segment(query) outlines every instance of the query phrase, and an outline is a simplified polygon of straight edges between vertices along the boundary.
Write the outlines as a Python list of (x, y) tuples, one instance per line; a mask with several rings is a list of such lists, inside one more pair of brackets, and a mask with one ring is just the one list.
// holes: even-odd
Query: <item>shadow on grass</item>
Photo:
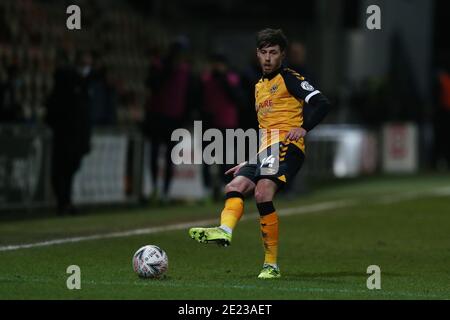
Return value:
[[(359, 277), (366, 278), (370, 275), (363, 272), (345, 271), (338, 272), (316, 272), (310, 273), (306, 272), (296, 273), (284, 273), (283, 276), (288, 279), (296, 280), (315, 279), (327, 279), (331, 278), (354, 277)], [(396, 273), (383, 272), (382, 275), (392, 277), (399, 277), (404, 275)]]
[[(282, 278), (275, 280), (280, 281), (286, 280), (289, 281), (316, 281), (318, 280), (326, 282), (341, 282), (343, 278), (350, 277), (366, 279), (371, 275), (361, 272), (346, 271), (334, 272), (312, 272), (314, 273), (302, 272), (298, 273), (284, 272), (281, 270), (282, 274)], [(403, 274), (386, 272), (382, 272), (382, 277), (399, 277), (404, 276)], [(243, 279), (256, 279), (256, 274), (247, 274), (240, 277)]]

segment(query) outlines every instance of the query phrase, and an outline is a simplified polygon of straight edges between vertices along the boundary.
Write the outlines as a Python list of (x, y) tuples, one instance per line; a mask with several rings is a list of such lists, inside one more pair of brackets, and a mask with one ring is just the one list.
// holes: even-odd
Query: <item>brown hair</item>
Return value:
[(286, 37), (281, 29), (275, 29), (267, 28), (262, 30), (257, 33), (257, 48), (261, 49), (266, 47), (271, 46), (279, 45), (281, 51), (284, 51), (287, 46), (288, 42)]

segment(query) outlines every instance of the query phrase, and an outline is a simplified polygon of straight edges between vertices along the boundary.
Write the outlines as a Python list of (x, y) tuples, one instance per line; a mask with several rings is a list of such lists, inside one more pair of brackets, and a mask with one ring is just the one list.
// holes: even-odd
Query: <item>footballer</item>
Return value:
[[(192, 238), (201, 243), (209, 243), (214, 242), (226, 247), (231, 244), (233, 231), (244, 212), (244, 197), (253, 192), (260, 216), (260, 225), (264, 250), (264, 263), (258, 278), (266, 279), (281, 278), (281, 273), (277, 262), (278, 244), (278, 217), (273, 201), (276, 194), (281, 188), (292, 181), (302, 166), (305, 156), (305, 147), (304, 136), (325, 118), (330, 109), (329, 100), (318, 90), (311, 85), (305, 77), (291, 69), (284, 67), (282, 63), (284, 58), (288, 40), (281, 29), (265, 29), (257, 33), (257, 56), (262, 72), (262, 77), (255, 86), (256, 110), (259, 126), (263, 131), (259, 148), (259, 155), (263, 149), (268, 156), (263, 159), (259, 157), (253, 162), (244, 162), (227, 171), (226, 174), (233, 174), (234, 178), (225, 188), (225, 206), (221, 214), (220, 226), (212, 228), (191, 228), (188, 233)], [(311, 110), (305, 119), (303, 109), (306, 103)], [(273, 170), (274, 161), (267, 161), (268, 157), (277, 160), (277, 170)], [(275, 129), (278, 134), (269, 134)]]

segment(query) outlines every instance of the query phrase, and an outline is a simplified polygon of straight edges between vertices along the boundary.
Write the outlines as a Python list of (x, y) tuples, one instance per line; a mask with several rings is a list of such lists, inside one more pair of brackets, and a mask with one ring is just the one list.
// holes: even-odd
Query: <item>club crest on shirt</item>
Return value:
[(314, 91), (314, 87), (311, 85), (310, 85), (308, 81), (303, 81), (302, 83), (301, 81), (301, 86), (304, 90), (309, 91)]
[(278, 86), (279, 85), (275, 84), (271, 87), (270, 92), (272, 94), (273, 94), (278, 90)]

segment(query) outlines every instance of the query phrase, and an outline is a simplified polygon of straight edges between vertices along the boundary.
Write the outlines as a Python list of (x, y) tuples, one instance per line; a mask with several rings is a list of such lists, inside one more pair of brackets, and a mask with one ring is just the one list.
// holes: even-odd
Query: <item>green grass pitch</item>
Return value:
[[(316, 187), (313, 192), (292, 200), (280, 199), (274, 203), (280, 214), (280, 235), (279, 262), (283, 277), (276, 280), (261, 280), (256, 278), (262, 265), (263, 253), (258, 221), (253, 198), (246, 201), (246, 217), (235, 230), (232, 245), (227, 248), (196, 243), (188, 237), (187, 229), (172, 225), (219, 218), (221, 204), (201, 205), (197, 204), (160, 208), (102, 211), (80, 216), (59, 218), (53, 217), (15, 221), (8, 220), (0, 221), (0, 299), (240, 299), (450, 299), (450, 175), (423, 175), (410, 177), (377, 177), (343, 182), (325, 187)], [(144, 244), (155, 244), (164, 249), (169, 257), (169, 270), (164, 280), (141, 280), (132, 272), (131, 255)], [(71, 237), (80, 237), (152, 227), (169, 225), (169, 229), (147, 234), (132, 235), (10, 250), (5, 250), (6, 245), (26, 244)], [(68, 290), (66, 286), (67, 275), (66, 270), (69, 265), (78, 265), (81, 269), (81, 290)], [(368, 265), (378, 265), (381, 269), (381, 290), (369, 290), (366, 286)]]

